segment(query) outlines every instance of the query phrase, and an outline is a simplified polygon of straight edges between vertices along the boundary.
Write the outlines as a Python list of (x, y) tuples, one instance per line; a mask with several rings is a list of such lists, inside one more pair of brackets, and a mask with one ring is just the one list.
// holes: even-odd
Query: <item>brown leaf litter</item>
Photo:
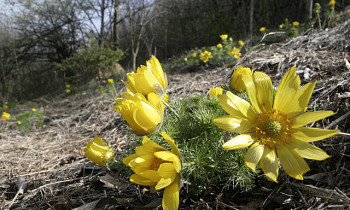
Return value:
[[(247, 192), (226, 191), (218, 192), (214, 191), (199, 197), (188, 198), (180, 195), (180, 208), (185, 209), (193, 208), (202, 209), (248, 209), (293, 208), (297, 209), (330, 208), (342, 209), (349, 208), (350, 186), (350, 146), (349, 141), (350, 125), (349, 121), (350, 89), (349, 79), (350, 73), (350, 20), (329, 29), (298, 37), (283, 43), (265, 45), (263, 40), (237, 62), (220, 68), (209, 68), (202, 65), (197, 72), (175, 73), (169, 72), (169, 85), (168, 92), (172, 101), (189, 95), (206, 94), (210, 87), (228, 84), (229, 76), (238, 65), (248, 66), (256, 70), (263, 71), (270, 75), (276, 85), (287, 70), (296, 65), (303, 84), (311, 81), (318, 80), (315, 90), (309, 104), (309, 110), (332, 110), (338, 113), (331, 117), (312, 124), (311, 126), (342, 130), (341, 134), (315, 144), (324, 150), (332, 157), (323, 161), (308, 161), (311, 171), (306, 174), (304, 182), (287, 177), (282, 177), (283, 183), (269, 183), (260, 173), (257, 177), (254, 190)], [(133, 142), (128, 141), (128, 131), (121, 118), (113, 109), (114, 101), (98, 95), (92, 96), (83, 94), (73, 99), (67, 99), (41, 108), (47, 119), (43, 128), (37, 128), (29, 132), (20, 132), (14, 122), (0, 120), (0, 209), (45, 209), (49, 208), (64, 209), (93, 209), (99, 206), (103, 209), (136, 209), (141, 206), (159, 208), (159, 198), (154, 198), (153, 194), (124, 180), (112, 181), (104, 169), (95, 166), (83, 156), (83, 149), (88, 141), (96, 134), (116, 147), (121, 152)], [(24, 191), (19, 194), (18, 185), (19, 176), (26, 186), (19, 187)], [(119, 90), (119, 97), (123, 90)]]

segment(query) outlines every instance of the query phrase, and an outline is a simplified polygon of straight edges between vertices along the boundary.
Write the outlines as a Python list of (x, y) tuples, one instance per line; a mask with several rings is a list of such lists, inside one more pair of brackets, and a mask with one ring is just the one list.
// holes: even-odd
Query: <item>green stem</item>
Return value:
[(167, 103), (162, 99), (162, 100), (165, 105), (166, 106), (170, 109), (169, 110), (173, 112), (178, 119), (180, 119), (180, 117), (178, 113)]

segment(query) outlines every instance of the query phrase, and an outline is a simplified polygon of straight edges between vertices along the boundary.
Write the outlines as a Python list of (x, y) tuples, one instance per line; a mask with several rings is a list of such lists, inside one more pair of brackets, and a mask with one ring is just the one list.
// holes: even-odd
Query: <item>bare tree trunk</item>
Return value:
[(307, 13), (307, 21), (310, 22), (311, 22), (312, 18), (313, 4), (313, 0), (306, 0), (306, 8), (308, 12)]
[(101, 47), (103, 47), (104, 37), (104, 32), (105, 28), (104, 30), (105, 26), (104, 22), (105, 8), (106, 10), (105, 5), (105, 0), (101, 0), (101, 23), (100, 30), (99, 45)]
[(120, 0), (115, 0), (114, 7), (114, 18), (113, 35), (113, 46), (114, 50), (116, 50), (119, 44), (119, 25), (118, 21), (119, 13), (119, 8)]
[(253, 37), (253, 22), (254, 6), (254, 0), (250, 0), (250, 10), (249, 25), (249, 37), (251, 41)]
[(144, 28), (144, 17), (145, 9), (144, 0), (142, 0), (142, 5), (140, 11), (141, 11), (140, 18), (140, 27), (139, 32), (137, 35), (136, 40), (134, 40), (134, 33), (136, 36), (136, 31), (137, 30), (133, 31), (133, 27), (132, 25), (134, 21), (134, 18), (135, 14), (132, 15), (131, 12), (131, 4), (129, 0), (129, 9), (130, 27), (132, 47), (133, 63), (133, 69), (135, 72), (136, 68), (136, 62), (140, 44), (141, 38), (143, 34)]

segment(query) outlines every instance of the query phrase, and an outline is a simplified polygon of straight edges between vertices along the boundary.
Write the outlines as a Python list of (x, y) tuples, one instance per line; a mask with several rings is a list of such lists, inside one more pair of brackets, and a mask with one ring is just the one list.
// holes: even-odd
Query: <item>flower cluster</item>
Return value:
[[(172, 151), (168, 150), (154, 142), (146, 136), (158, 131), (162, 124), (165, 107), (170, 97), (166, 94), (167, 82), (167, 77), (162, 68), (157, 58), (153, 56), (146, 64), (139, 67), (136, 72), (127, 73), (127, 81), (122, 81), (126, 87), (126, 91), (122, 94), (124, 98), (117, 98), (114, 110), (119, 113), (127, 125), (131, 128), (131, 132), (139, 136), (143, 136), (142, 145), (135, 148), (136, 153), (125, 158), (121, 161), (133, 170), (135, 174), (130, 177), (130, 181), (142, 185), (150, 186), (155, 190), (159, 190), (164, 189), (163, 200), (162, 205), (164, 209), (177, 209), (179, 204), (179, 191), (181, 183), (181, 175), (182, 163), (179, 150), (170, 136), (163, 132), (161, 134), (165, 140), (171, 147)], [(105, 167), (112, 163), (116, 156), (115, 152), (105, 142), (95, 135), (95, 140), (88, 143), (87, 147), (84, 149), (86, 157), (101, 167)], [(114, 84), (113, 80), (109, 78), (108, 82), (110, 85)], [(193, 53), (193, 58), (197, 55)]]
[[(245, 45), (244, 41), (240, 40), (236, 41), (238, 42), (233, 42), (233, 39), (226, 34), (221, 34), (223, 35), (220, 35), (221, 42), (219, 43), (215, 46), (207, 47), (203, 47), (202, 50), (198, 50), (198, 48), (195, 48), (193, 53), (192, 51), (192, 57), (190, 54), (185, 56), (183, 59), (184, 63), (191, 66), (195, 65), (199, 65), (201, 62), (205, 64), (210, 63), (216, 65), (222, 65), (226, 63), (240, 58), (242, 54), (241, 53), (241, 48)], [(195, 58), (197, 57), (197, 52), (199, 55), (199, 59)], [(232, 56), (227, 56), (230, 55)]]
[(298, 26), (299, 28), (300, 24), (298, 21), (290, 22), (289, 22), (288, 18), (285, 18), (285, 22), (280, 24), (279, 27), (281, 31), (285, 32), (288, 37), (295, 37), (299, 35)]
[[(249, 147), (245, 155), (244, 162), (248, 168), (256, 172), (258, 163), (268, 180), (277, 182), (279, 173), (279, 162), (287, 174), (293, 178), (302, 180), (305, 173), (310, 170), (304, 158), (318, 160), (323, 160), (329, 157), (324, 151), (310, 143), (330, 137), (339, 133), (339, 130), (329, 130), (317, 128), (303, 127), (306, 125), (334, 114), (332, 111), (324, 111), (306, 112), (308, 102), (314, 89), (316, 82), (309, 83), (300, 88), (300, 79), (294, 67), (289, 70), (282, 79), (276, 91), (273, 89), (271, 78), (262, 72), (254, 72), (249, 68), (240, 66), (232, 73), (228, 88), (214, 87), (209, 90), (207, 100), (217, 104), (214, 109), (222, 108), (219, 114), (209, 120), (209, 124), (220, 132), (224, 130), (238, 134), (222, 145), (221, 151), (228, 150), (234, 150)], [(127, 90), (122, 94), (124, 98), (117, 98), (114, 110), (119, 113), (132, 132), (138, 136), (142, 136), (142, 145), (135, 147), (135, 153), (122, 159), (122, 163), (134, 172), (130, 177), (131, 182), (141, 185), (149, 186), (153, 190), (164, 190), (162, 202), (163, 209), (179, 209), (179, 193), (182, 183), (182, 171), (185, 170), (179, 149), (172, 138), (164, 132), (159, 132), (162, 139), (167, 144), (158, 144), (147, 135), (163, 130), (162, 126), (166, 107), (172, 110), (167, 103), (170, 97), (166, 94), (167, 84), (167, 77), (157, 59), (153, 56), (146, 64), (146, 66), (141, 65), (136, 72), (127, 73), (127, 82), (123, 81)], [(116, 163), (117, 153), (104, 141), (96, 136), (94, 140), (88, 143), (84, 150), (87, 157), (101, 167), (108, 167)], [(205, 62), (209, 61), (210, 52), (206, 51), (198, 56)], [(228, 37), (222, 35), (221, 40), (229, 41)], [(246, 100), (239, 94), (246, 93)], [(240, 41), (237, 45), (244, 46), (244, 42)], [(191, 149), (182, 151), (196, 152)], [(183, 147), (178, 137), (177, 142)], [(229, 114), (222, 116), (224, 111)], [(192, 163), (186, 163), (189, 168)], [(209, 112), (204, 112), (207, 116)], [(179, 115), (174, 114), (180, 119)], [(213, 139), (217, 140), (215, 135)]]

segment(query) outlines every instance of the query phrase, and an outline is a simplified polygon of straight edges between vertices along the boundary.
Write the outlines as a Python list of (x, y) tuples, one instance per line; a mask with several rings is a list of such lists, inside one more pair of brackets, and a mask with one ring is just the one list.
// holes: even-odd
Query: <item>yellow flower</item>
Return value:
[(239, 59), (241, 55), (240, 50), (239, 48), (233, 47), (232, 51), (229, 51), (228, 54), (230, 54), (234, 56), (234, 58)]
[(17, 121), (17, 124), (20, 125), (22, 124), (21, 121)]
[(34, 112), (36, 112), (36, 109), (34, 108), (31, 110)]
[(232, 37), (229, 37), (229, 40), (232, 41), (233, 41)]
[(243, 47), (245, 44), (242, 40), (239, 40), (238, 42), (239, 46)]
[(329, 130), (317, 128), (303, 127), (303, 126), (335, 114), (331, 111), (325, 111), (305, 112), (307, 105), (315, 86), (316, 82), (309, 83), (300, 88), (300, 78), (296, 73), (295, 66), (285, 74), (280, 83), (275, 96), (271, 80), (267, 75), (262, 72), (254, 72), (253, 77), (243, 76), (251, 104), (235, 95), (230, 92), (218, 96), (219, 101), (224, 110), (230, 115), (220, 117), (213, 120), (213, 123), (225, 130), (236, 133), (242, 133), (223, 144), (223, 148), (227, 150), (238, 149), (244, 148), (250, 146), (245, 156), (245, 164), (251, 169), (255, 171), (258, 161), (268, 179), (277, 182), (279, 167), (279, 161), (288, 175), (296, 179), (303, 180), (303, 174), (310, 170), (307, 164), (303, 158), (318, 160), (323, 160), (329, 157), (324, 151), (308, 143), (324, 139), (339, 133), (339, 130)]
[(72, 85), (68, 84), (67, 83), (66, 88), (70, 88), (71, 86)]
[(217, 48), (221, 49), (222, 48), (222, 44), (220, 42), (218, 45), (217, 43)]
[(266, 31), (266, 27), (262, 27), (258, 30), (263, 33)]
[(9, 120), (11, 116), (9, 113), (5, 112), (3, 112), (2, 115), (1, 119), (4, 120)]
[(331, 0), (328, 5), (330, 6), (328, 7), (334, 7), (336, 3), (336, 1), (335, 0)]
[(104, 141), (97, 136), (95, 135), (93, 141), (88, 142), (88, 143), (85, 149), (84, 147), (85, 156), (96, 164), (101, 167), (106, 167), (106, 162), (108, 162), (112, 160), (115, 156), (115, 154), (113, 150), (109, 147), (107, 142)]
[(217, 96), (223, 94), (223, 89), (220, 87), (214, 87), (210, 88), (210, 89), (208, 93), (209, 96), (212, 97), (217, 98)]
[(159, 96), (163, 96), (163, 99), (166, 100), (168, 97), (165, 92), (167, 87), (167, 78), (166, 73), (164, 73), (160, 63), (156, 57), (152, 55), (152, 58), (146, 62), (146, 66), (141, 65), (138, 69), (136, 73), (135, 72), (127, 73), (127, 77), (128, 83), (122, 81), (126, 86), (128, 91), (134, 93), (142, 93), (146, 98), (148, 94), (152, 92), (158, 94)]
[(298, 21), (294, 21), (293, 24), (293, 26), (298, 27), (299, 26), (299, 22)]
[(184, 61), (187, 62), (188, 60), (187, 56), (186, 58), (185, 56)]
[(109, 78), (108, 81), (108, 83), (113, 84), (114, 82), (115, 81), (111, 78)]
[(135, 134), (140, 136), (145, 135), (152, 133), (158, 129), (161, 124), (165, 106), (162, 102), (160, 98), (157, 94), (152, 92), (147, 95), (148, 99), (145, 98), (143, 94), (139, 93), (133, 94), (128, 92), (124, 92), (123, 95), (125, 99), (120, 98), (116, 99), (117, 105), (114, 106), (114, 110), (120, 113), (122, 117), (128, 124), (132, 129)]
[(245, 75), (252, 76), (252, 72), (250, 68), (245, 68), (241, 66), (239, 66), (233, 73), (230, 80), (229, 85), (230, 89), (238, 92), (242, 91), (246, 91), (246, 89), (245, 85), (243, 81), (243, 76)]
[(164, 188), (163, 200), (162, 201), (162, 206), (164, 210), (173, 210), (178, 209), (179, 203), (179, 192), (181, 180), (181, 174), (182, 164), (179, 150), (172, 139), (165, 132), (160, 133), (171, 147), (172, 151), (167, 150), (144, 135), (141, 146), (136, 147), (136, 153), (129, 156), (123, 159), (123, 163), (131, 168), (135, 173), (130, 177), (130, 181), (140, 185), (151, 186), (156, 190), (160, 190)]
[(66, 89), (66, 93), (70, 93), (72, 91), (70, 89)]
[(8, 108), (7, 104), (3, 104), (3, 110), (7, 110)]
[(226, 40), (228, 37), (228, 35), (226, 34), (222, 34), (224, 35), (220, 35), (220, 37), (222, 40)]
[(204, 63), (208, 62), (209, 59), (214, 57), (211, 55), (211, 52), (205, 51), (204, 52), (200, 54), (200, 58)]
[(285, 27), (285, 24), (283, 23), (281, 24), (280, 25), (279, 27), (281, 28), (281, 29)]
[(192, 56), (192, 57), (196, 57), (197, 55), (197, 53), (193, 53)]

